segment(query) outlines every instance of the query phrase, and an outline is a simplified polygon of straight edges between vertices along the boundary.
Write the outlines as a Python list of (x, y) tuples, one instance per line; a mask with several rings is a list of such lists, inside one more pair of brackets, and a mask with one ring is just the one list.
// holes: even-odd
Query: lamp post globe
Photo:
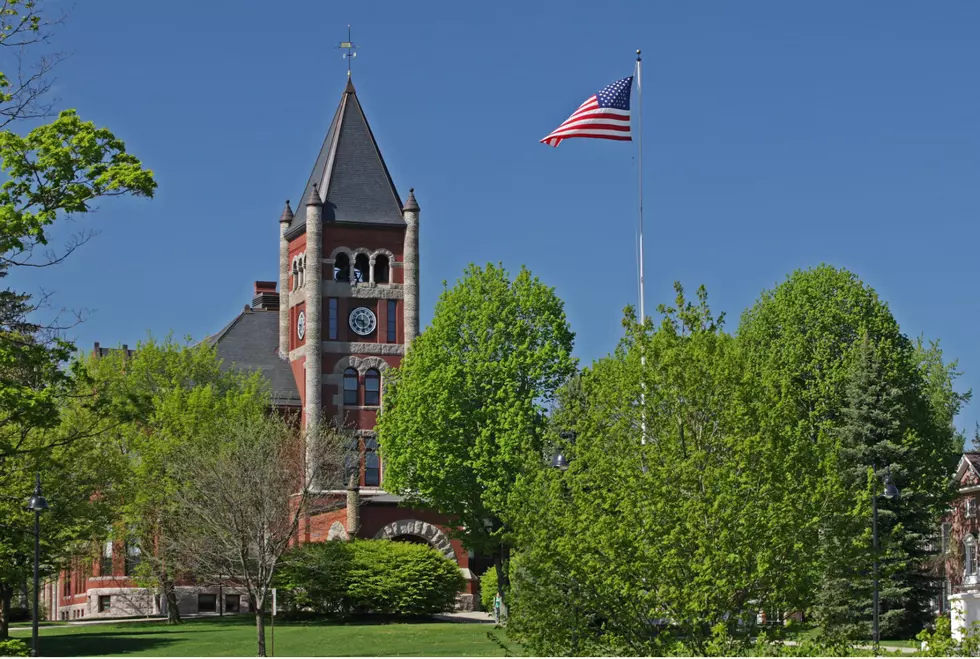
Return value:
[(33, 596), (32, 623), (32, 637), (31, 656), (38, 656), (39, 593), (39, 589), (40, 531), (40, 514), (48, 509), (48, 503), (42, 492), (40, 478), (39, 472), (36, 476), (36, 482), (33, 494), (28, 501), (27, 509), (35, 514), (34, 533)]

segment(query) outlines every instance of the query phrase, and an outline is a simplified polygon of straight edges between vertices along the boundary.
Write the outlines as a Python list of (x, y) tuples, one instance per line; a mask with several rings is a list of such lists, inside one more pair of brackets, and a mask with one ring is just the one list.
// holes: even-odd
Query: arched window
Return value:
[(334, 279), (337, 281), (350, 281), (350, 263), (348, 255), (345, 253), (341, 253), (336, 256), (334, 267)]
[(299, 271), (298, 262), (295, 258), (292, 263), (292, 283), (291, 290), (296, 291), (299, 286)]
[(369, 369), (365, 375), (365, 400), (364, 404), (367, 406), (376, 406), (380, 405), (380, 373), (375, 369)]
[(298, 285), (301, 289), (305, 284), (305, 255), (301, 255), (299, 259), (299, 283)]
[(389, 260), (387, 256), (382, 254), (378, 254), (375, 259), (374, 272), (374, 281), (377, 283), (389, 283)]
[(355, 258), (355, 263), (354, 276), (356, 282), (369, 282), (369, 257), (363, 253), (358, 253)]
[(967, 535), (964, 539), (964, 577), (975, 577), (977, 574), (977, 548), (976, 539), (971, 535)]
[(352, 406), (356, 406), (358, 402), (358, 371), (353, 368), (349, 368), (344, 371), (343, 386), (343, 401), (345, 405)]

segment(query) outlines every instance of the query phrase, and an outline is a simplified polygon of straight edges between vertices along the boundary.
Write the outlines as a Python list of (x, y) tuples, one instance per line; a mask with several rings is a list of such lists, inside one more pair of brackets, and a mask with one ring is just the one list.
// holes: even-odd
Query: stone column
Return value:
[(293, 213), (287, 200), (282, 214), (280, 218), (280, 240), (279, 263), (280, 270), (279, 285), (279, 352), (281, 359), (288, 359), (290, 330), (289, 319), (289, 245), (285, 235), (293, 219)]
[(403, 286), (404, 292), (404, 343), (407, 350), (419, 331), (419, 249), (418, 226), (420, 209), (414, 195), (413, 187), (403, 209), (403, 217), (407, 225), (404, 242), (403, 256), (404, 282)]
[(305, 342), (306, 368), (305, 378), (306, 386), (306, 398), (305, 402), (306, 424), (308, 428), (319, 424), (321, 417), (321, 383), (322, 377), (321, 352), (322, 330), (321, 322), (322, 290), (321, 270), (322, 232), (322, 203), (315, 183), (306, 202), (306, 254), (309, 271), (305, 289), (305, 311), (306, 319)]
[(360, 525), (359, 508), (360, 504), (359, 485), (359, 467), (357, 472), (351, 475), (347, 489), (347, 506), (346, 510), (347, 516), (347, 530), (349, 538), (353, 539), (357, 535)]

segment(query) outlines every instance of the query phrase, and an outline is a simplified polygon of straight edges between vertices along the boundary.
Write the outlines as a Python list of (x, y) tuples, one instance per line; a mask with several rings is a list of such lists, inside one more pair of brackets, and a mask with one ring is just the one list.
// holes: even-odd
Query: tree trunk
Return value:
[(509, 548), (502, 543), (497, 551), (494, 555), (494, 563), (497, 576), (498, 587), (497, 588), (500, 595), (501, 602), (500, 611), (500, 621), (505, 622), (507, 618), (509, 587), (509, 579), (505, 569), (505, 565), (509, 554)]
[(172, 581), (165, 572), (159, 579), (167, 604), (168, 624), (181, 624), (182, 622), (180, 615), (177, 595), (173, 581)]
[(9, 636), (9, 622), (10, 612), (13, 590), (10, 586), (4, 583), (0, 582), (0, 640), (6, 640)]
[(265, 634), (263, 606), (256, 605), (255, 610), (257, 638), (257, 656), (262, 657), (267, 657), (266, 651)]

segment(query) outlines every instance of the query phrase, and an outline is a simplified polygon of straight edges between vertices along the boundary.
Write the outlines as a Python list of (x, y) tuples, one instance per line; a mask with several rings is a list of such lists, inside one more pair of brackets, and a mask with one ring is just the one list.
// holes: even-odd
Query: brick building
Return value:
[(978, 565), (978, 543), (980, 539), (980, 520), (977, 507), (980, 494), (980, 452), (965, 452), (960, 460), (953, 480), (957, 489), (953, 504), (943, 523), (941, 536), (944, 550), (943, 575), (943, 590), (937, 608), (940, 613), (951, 614), (954, 633), (976, 621), (980, 621), (980, 569)]
[[(381, 489), (383, 470), (374, 433), (377, 415), (382, 407), (385, 370), (397, 366), (419, 330), (419, 267), (418, 234), (420, 208), (411, 189), (404, 203), (394, 185), (349, 77), (341, 100), (295, 210), (288, 201), (279, 219), (279, 283), (256, 281), (252, 303), (219, 332), (205, 339), (216, 348), (225, 368), (258, 369), (270, 382), (275, 407), (297, 413), (303, 426), (329, 419), (353, 431), (360, 459), (359, 488), (323, 493), (299, 529), (301, 543), (356, 537), (415, 541), (429, 544), (457, 563), (468, 583), (458, 602), (461, 608), (472, 608), (477, 581), (471, 569), (472, 556), (446, 534), (445, 520), (433, 512), (400, 507), (400, 498)], [(46, 586), (44, 594), (49, 619), (161, 614), (161, 602), (154, 592), (139, 588), (128, 576), (138, 556), (118, 543), (107, 544), (99, 561), (82, 560)], [(178, 588), (182, 613), (234, 611), (248, 606), (240, 593), (220, 587), (185, 584)]]

